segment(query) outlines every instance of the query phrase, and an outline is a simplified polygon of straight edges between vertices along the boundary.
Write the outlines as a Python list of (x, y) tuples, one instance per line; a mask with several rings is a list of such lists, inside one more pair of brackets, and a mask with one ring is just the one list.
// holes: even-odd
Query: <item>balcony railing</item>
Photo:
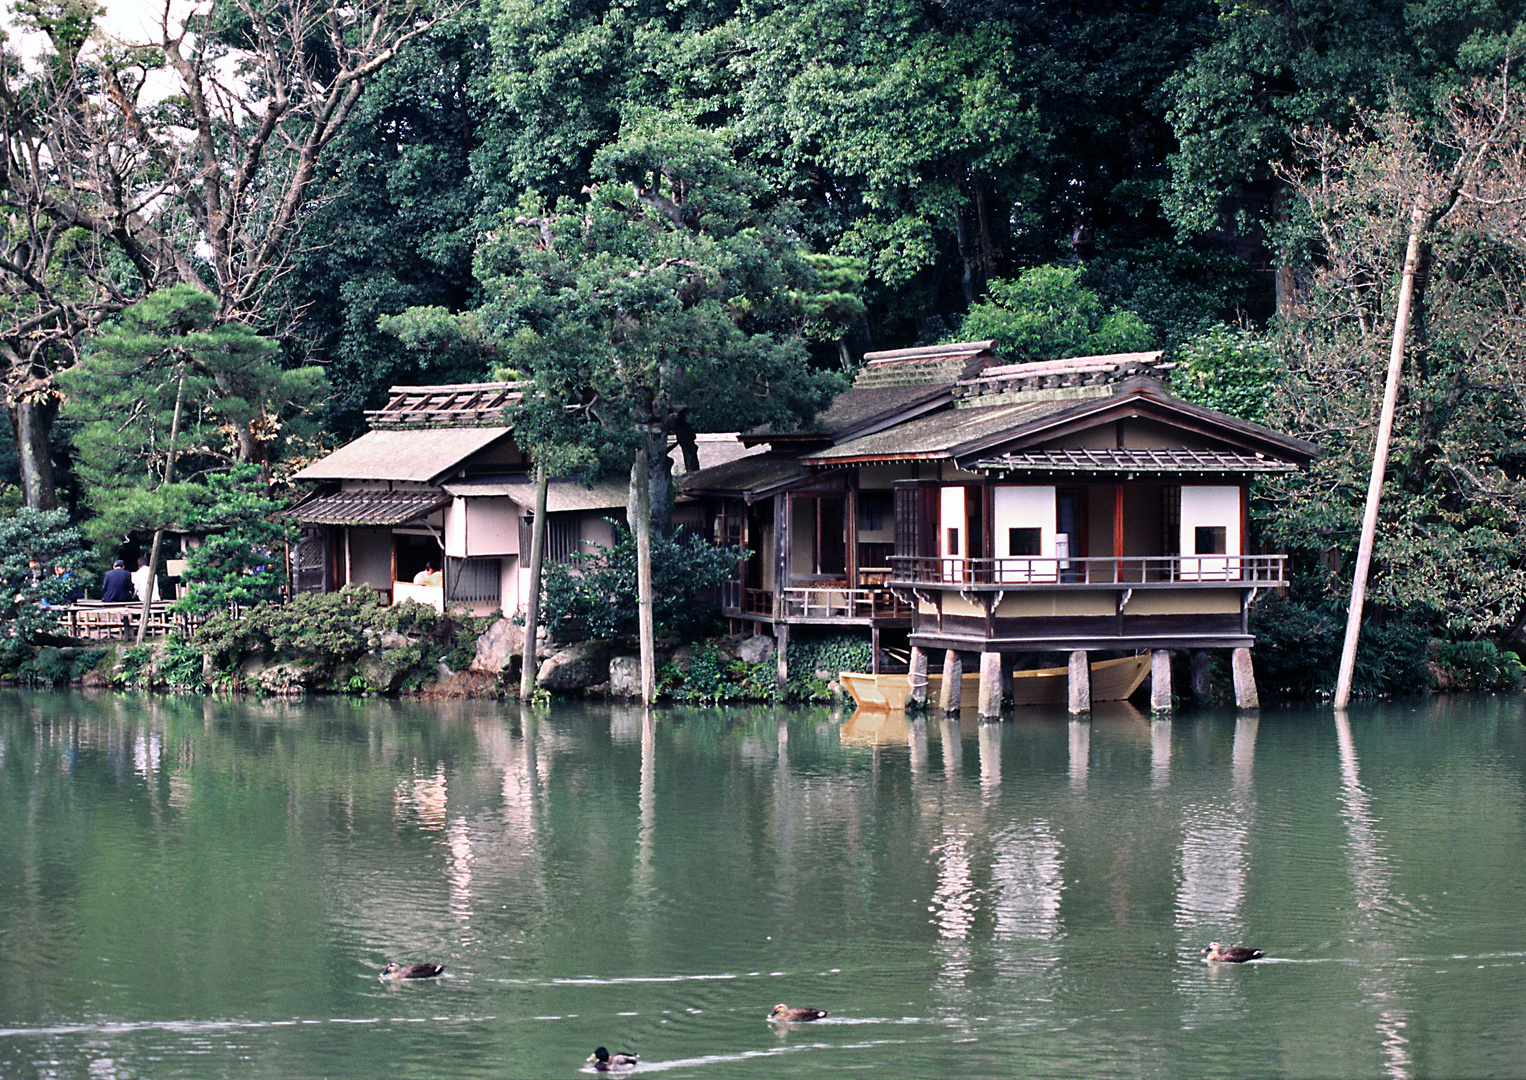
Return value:
[[(838, 619), (907, 618), (913, 613), (908, 603), (883, 585), (861, 588), (848, 588), (844, 583), (829, 582), (786, 588), (783, 592), (783, 617), (798, 619)], [(774, 591), (744, 587), (739, 580), (722, 583), (722, 609), (726, 614), (772, 617), (774, 613)]]
[(1286, 585), (1286, 555), (1190, 555), (1178, 556), (1066, 558), (1042, 557), (971, 558), (892, 556), (892, 584), (903, 587), (989, 588), (1158, 587), (1164, 588), (1232, 586), (1240, 588), (1268, 588)]

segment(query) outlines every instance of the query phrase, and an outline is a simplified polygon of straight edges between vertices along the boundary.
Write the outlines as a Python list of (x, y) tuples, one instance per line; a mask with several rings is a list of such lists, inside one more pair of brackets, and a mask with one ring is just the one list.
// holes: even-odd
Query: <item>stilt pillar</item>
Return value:
[(1190, 681), (1193, 700), (1198, 706), (1206, 706), (1212, 704), (1211, 662), (1206, 650), (1196, 650), (1191, 653), (1190, 662)]
[(916, 646), (911, 646), (908, 680), (907, 706), (915, 708), (925, 708), (928, 702), (928, 657), (926, 649)]
[(1070, 653), (1068, 676), (1068, 708), (1071, 715), (1089, 714), (1091, 710), (1091, 696), (1089, 654), (1083, 650), (1077, 650)]
[(963, 670), (962, 659), (958, 650), (949, 649), (945, 651), (939, 701), (940, 710), (946, 715), (955, 715), (960, 713)]
[(1171, 655), (1169, 650), (1159, 649), (1151, 651), (1151, 711), (1155, 714), (1169, 714), (1172, 710)]
[(789, 624), (780, 622), (775, 624), (774, 631), (776, 640), (777, 686), (781, 694), (786, 690), (788, 678), (788, 668), (787, 659), (789, 639)]
[(978, 714), (982, 720), (996, 720), (1000, 718), (1002, 699), (1002, 655), (998, 652), (982, 652), (978, 704)]
[(1239, 709), (1259, 709), (1259, 699), (1253, 671), (1250, 648), (1235, 648), (1232, 654), (1232, 670), (1236, 704)]

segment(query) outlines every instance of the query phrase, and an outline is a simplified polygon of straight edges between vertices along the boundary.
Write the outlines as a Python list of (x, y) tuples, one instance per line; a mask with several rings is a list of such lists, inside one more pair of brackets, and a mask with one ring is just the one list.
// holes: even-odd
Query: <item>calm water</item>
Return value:
[[(670, 711), (571, 706), (533, 717), (495, 705), (328, 701), (300, 704), (11, 693), (0, 703), (0, 1078), (573, 1077), (595, 1044), (641, 1052), (641, 1071), (679, 1078), (875, 1075), (927, 1077), (1223, 1076), (1438, 1077), (1526, 1076), (1526, 713), (1518, 695), (1363, 708), (1339, 725), (1328, 711), (1192, 714), (1156, 724), (1127, 708), (1082, 724), (1043, 712), (995, 725), (854, 718), (794, 709)], [(445, 961), (442, 980), (385, 987), (374, 976), (386, 959)], [(1212, 938), (1261, 946), (1272, 959), (1245, 966), (1205, 964), (1198, 950)], [(779, 1031), (762, 1019), (776, 1001), (831, 1009), (829, 1020)]]

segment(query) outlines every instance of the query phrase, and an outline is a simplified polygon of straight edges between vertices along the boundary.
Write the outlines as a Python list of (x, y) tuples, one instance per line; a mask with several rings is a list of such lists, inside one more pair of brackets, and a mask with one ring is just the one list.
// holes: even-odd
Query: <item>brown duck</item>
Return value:
[(1225, 946), (1215, 941), (1201, 951), (1205, 952), (1207, 961), (1240, 963), (1261, 958), (1266, 954), (1261, 950), (1242, 946)]
[(781, 1002), (773, 1008), (768, 1016), (769, 1021), (793, 1023), (813, 1021), (826, 1016), (828, 1011), (811, 1008), (791, 1008)]
[(444, 965), (425, 963), (420, 963), (401, 965), (396, 962), (389, 962), (380, 973), (381, 980), (415, 979), (430, 978), (440, 975), (444, 969)]
[(600, 1045), (586, 1060), (592, 1063), (594, 1070), (607, 1072), (634, 1068), (638, 1063), (638, 1055), (634, 1053), (612, 1053), (606, 1048)]

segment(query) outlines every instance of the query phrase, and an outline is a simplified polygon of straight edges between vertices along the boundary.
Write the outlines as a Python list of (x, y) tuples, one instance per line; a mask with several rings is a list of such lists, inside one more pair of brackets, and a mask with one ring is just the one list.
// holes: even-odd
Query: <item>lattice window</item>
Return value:
[(548, 515), (547, 523), (544, 560), (549, 564), (568, 564), (572, 562), (572, 556), (582, 550), (580, 522), (573, 516)]
[(451, 558), (446, 559), (445, 587), (447, 604), (493, 605), (498, 607), (501, 603), (501, 571), (499, 558)]

